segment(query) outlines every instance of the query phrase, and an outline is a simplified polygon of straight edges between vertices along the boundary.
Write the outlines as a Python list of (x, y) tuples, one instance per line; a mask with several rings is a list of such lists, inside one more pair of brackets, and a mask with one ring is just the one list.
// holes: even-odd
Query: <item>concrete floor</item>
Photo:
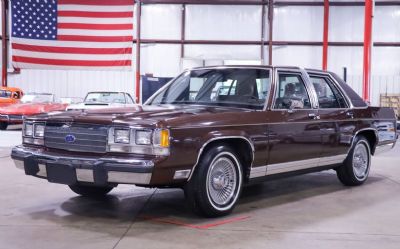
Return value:
[[(120, 186), (111, 192), (110, 196), (104, 200), (92, 200), (77, 196), (65, 186), (49, 183), (43, 180), (27, 176), (21, 171), (15, 168), (9, 156), (10, 147), (0, 147), (0, 166), (2, 170), (0, 174), (0, 248), (69, 248), (109, 248), (252, 248), (294, 248), (298, 249), (323, 248), (374, 248), (400, 249), (400, 145), (390, 152), (374, 158), (370, 177), (366, 184), (360, 187), (348, 188), (341, 185), (333, 171), (329, 171), (273, 181), (246, 188), (233, 214), (227, 217), (216, 219), (204, 219), (196, 217), (186, 207), (181, 190), (170, 190), (147, 189), (129, 186)], [(0, 144), (5, 144), (17, 131), (0, 132)], [(9, 141), (14, 144), (18, 138)]]

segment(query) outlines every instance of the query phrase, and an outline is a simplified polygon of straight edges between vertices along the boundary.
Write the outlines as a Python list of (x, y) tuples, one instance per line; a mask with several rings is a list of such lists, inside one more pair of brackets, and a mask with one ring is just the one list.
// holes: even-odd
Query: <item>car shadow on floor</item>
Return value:
[[(182, 189), (139, 189), (138, 193), (129, 193), (117, 191), (102, 199), (93, 199), (77, 196), (69, 199), (59, 205), (55, 204), (54, 208), (47, 209), (42, 207), (40, 211), (30, 213), (31, 218), (42, 219), (63, 225), (75, 225), (83, 229), (91, 229), (91, 227), (120, 225), (125, 226), (132, 223), (147, 224), (158, 219), (171, 219), (196, 226), (212, 221), (227, 219), (227, 217), (212, 219), (205, 219), (193, 214), (186, 204)], [(340, 205), (335, 196), (336, 192), (344, 191), (351, 197), (353, 189), (341, 185), (334, 174), (322, 172), (266, 182), (261, 184), (245, 187), (234, 212), (228, 217), (249, 216), (261, 216), (265, 218), (273, 209), (278, 208), (296, 203), (297, 206), (308, 199), (320, 198), (333, 205)], [(342, 209), (338, 212), (323, 214), (329, 217), (319, 216), (322, 218), (330, 219), (329, 215), (341, 216), (363, 207), (366, 201), (358, 203), (354, 201), (352, 209)], [(386, 178), (378, 176), (370, 176), (367, 182), (362, 187), (366, 190), (359, 189), (362, 193)], [(378, 202), (380, 198), (387, 198), (377, 196), (370, 199), (371, 204)], [(82, 226), (79, 224), (87, 224)]]

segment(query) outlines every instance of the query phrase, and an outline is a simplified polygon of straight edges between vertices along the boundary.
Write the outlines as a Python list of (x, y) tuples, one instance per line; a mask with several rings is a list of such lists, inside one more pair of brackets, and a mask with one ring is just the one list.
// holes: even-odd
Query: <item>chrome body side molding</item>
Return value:
[(316, 158), (304, 160), (295, 161), (282, 163), (272, 164), (254, 168), (251, 167), (250, 178), (253, 178), (282, 173), (305, 169), (313, 168), (321, 166), (325, 166), (335, 164), (342, 163), (348, 155), (346, 154), (339, 155), (327, 157)]

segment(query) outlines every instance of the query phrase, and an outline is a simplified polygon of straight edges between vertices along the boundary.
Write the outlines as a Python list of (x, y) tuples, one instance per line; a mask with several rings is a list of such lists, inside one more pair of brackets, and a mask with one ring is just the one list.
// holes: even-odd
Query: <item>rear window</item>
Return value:
[(339, 84), (340, 86), (346, 93), (352, 103), (354, 107), (366, 107), (368, 106), (364, 100), (345, 82), (336, 74), (334, 73), (330, 73)]

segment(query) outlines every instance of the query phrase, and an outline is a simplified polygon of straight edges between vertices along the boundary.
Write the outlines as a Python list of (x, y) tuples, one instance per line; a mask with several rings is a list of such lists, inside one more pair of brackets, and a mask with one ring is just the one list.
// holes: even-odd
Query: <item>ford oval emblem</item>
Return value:
[(76, 142), (75, 141), (76, 139), (74, 135), (68, 134), (70, 135), (66, 135), (65, 138), (65, 142), (70, 143)]

